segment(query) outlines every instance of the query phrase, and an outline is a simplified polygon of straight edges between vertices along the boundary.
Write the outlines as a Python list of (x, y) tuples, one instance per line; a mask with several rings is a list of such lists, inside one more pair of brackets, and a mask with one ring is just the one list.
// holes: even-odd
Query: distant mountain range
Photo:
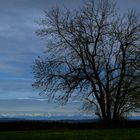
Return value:
[[(19, 117), (0, 117), (0, 122), (5, 122), (20, 121), (54, 121), (69, 122), (93, 122), (98, 121), (98, 119), (94, 117), (84, 116), (54, 116), (48, 117), (32, 116), (21, 116)], [(140, 120), (140, 116), (131, 116), (133, 117), (128, 117), (129, 120)]]
[(0, 121), (14, 121), (18, 120), (16, 121), (21, 120), (31, 120), (44, 121), (42, 120), (47, 121), (53, 121), (68, 120), (74, 121), (81, 120), (92, 120), (97, 119), (95, 117), (87, 116), (50, 116), (48, 117), (44, 116), (46, 117), (40, 116), (19, 116), (15, 117), (0, 117)]

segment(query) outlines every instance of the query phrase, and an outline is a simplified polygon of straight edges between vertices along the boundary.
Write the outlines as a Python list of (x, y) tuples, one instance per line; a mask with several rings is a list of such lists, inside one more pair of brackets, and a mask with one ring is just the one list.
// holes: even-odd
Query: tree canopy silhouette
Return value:
[[(43, 91), (49, 99), (56, 99), (56, 98), (66, 104), (70, 98), (78, 96), (83, 102), (83, 110), (89, 110), (93, 109), (96, 115), (104, 122), (108, 123), (121, 120), (120, 119), (132, 110), (139, 107), (140, 99), (140, 82), (139, 84), (140, 76), (140, 30), (139, 15), (133, 11), (129, 11), (126, 15), (121, 15), (116, 12), (115, 4), (107, 0), (101, 0), (97, 2), (89, 1), (81, 8), (72, 12), (70, 9), (63, 10), (59, 8), (54, 8), (48, 12), (45, 12), (45, 17), (40, 20), (40, 28), (36, 33), (47, 40), (47, 45), (45, 55), (45, 57), (40, 57), (35, 60), (33, 70), (35, 78), (34, 87), (42, 89)], [(58, 95), (57, 91), (61, 91)]]

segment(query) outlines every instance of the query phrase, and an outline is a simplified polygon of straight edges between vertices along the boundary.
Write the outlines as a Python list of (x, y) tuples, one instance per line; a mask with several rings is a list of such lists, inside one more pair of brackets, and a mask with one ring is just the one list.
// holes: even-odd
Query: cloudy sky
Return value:
[[(35, 32), (38, 27), (36, 21), (43, 16), (43, 10), (48, 10), (52, 7), (57, 5), (63, 7), (73, 8), (73, 9), (78, 7), (82, 5), (84, 0), (26, 0), (0, 0), (0, 113), (6, 112), (27, 111), (32, 111), (36, 108), (36, 111), (43, 111), (47, 109), (50, 111), (57, 107), (54, 105), (47, 106), (45, 101), (35, 99), (40, 98), (37, 91), (33, 90), (31, 85), (33, 81), (32, 66), (33, 61), (37, 56), (42, 54), (45, 49), (45, 41), (36, 36)], [(139, 6), (140, 4), (140, 0), (119, 0), (117, 5), (120, 12), (124, 12), (128, 9), (134, 9), (138, 12), (140, 12)], [(62, 112), (62, 109), (58, 108), (57, 112)], [(69, 109), (69, 113), (71, 114), (73, 109)], [(63, 109), (64, 113), (67, 109)], [(30, 105), (28, 103), (30, 99)], [(75, 109), (73, 112), (76, 112)]]

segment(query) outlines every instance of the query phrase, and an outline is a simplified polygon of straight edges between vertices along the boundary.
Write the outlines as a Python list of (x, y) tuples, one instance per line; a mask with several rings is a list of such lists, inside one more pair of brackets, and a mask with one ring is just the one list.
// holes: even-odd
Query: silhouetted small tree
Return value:
[(73, 12), (69, 10), (62, 10), (58, 8), (55, 8), (48, 12), (45, 12), (45, 17), (40, 22), (41, 27), (36, 33), (47, 40), (46, 55), (45, 59), (40, 57), (35, 60), (33, 70), (35, 78), (34, 87), (42, 89), (43, 91), (49, 99), (56, 99), (60, 100), (64, 103), (67, 103), (69, 99), (77, 96), (84, 102), (83, 109), (88, 110), (92, 108), (97, 116), (98, 115), (103, 122), (108, 123), (118, 121), (131, 110), (138, 108), (140, 101), (139, 99), (140, 95), (140, 85), (139, 81), (140, 75), (140, 66), (139, 62), (140, 54), (140, 29), (139, 16), (133, 11), (128, 12), (126, 15), (119, 15), (115, 10), (115, 4), (114, 4), (108, 0), (101, 0), (96, 3), (93, 1), (89, 1), (80, 9)]

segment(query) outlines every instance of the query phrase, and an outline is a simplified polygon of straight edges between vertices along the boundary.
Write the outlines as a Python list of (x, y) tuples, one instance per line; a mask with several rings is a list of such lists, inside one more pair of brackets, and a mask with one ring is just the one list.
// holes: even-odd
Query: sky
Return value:
[[(39, 91), (33, 89), (31, 85), (32, 85), (34, 79), (33, 78), (32, 69), (33, 61), (37, 56), (42, 55), (45, 50), (45, 41), (36, 36), (35, 32), (38, 28), (37, 21), (43, 17), (43, 10), (48, 10), (53, 7), (57, 5), (61, 7), (66, 7), (72, 9), (76, 8), (82, 5), (84, 0), (0, 0), (0, 60), (0, 116), (4, 114), (17, 114), (19, 113), (24, 114), (34, 112), (43, 114), (44, 112), (48, 113), (61, 114), (75, 114), (78, 112), (75, 104), (71, 105), (72, 106), (68, 105), (62, 108), (60, 107), (56, 108), (57, 105), (51, 104), (46, 104), (46, 100), (38, 95)], [(128, 9), (134, 9), (138, 12), (140, 12), (139, 4), (140, 6), (140, 0), (118, 0), (117, 5), (120, 12), (124, 12)]]

